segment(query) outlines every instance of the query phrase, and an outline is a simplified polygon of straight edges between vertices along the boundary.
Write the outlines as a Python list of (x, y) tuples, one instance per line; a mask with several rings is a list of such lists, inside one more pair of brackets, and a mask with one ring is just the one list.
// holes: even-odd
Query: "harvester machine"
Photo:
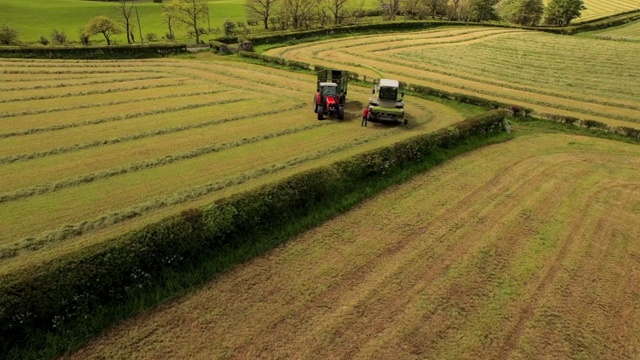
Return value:
[(367, 113), (368, 121), (377, 122), (391, 122), (402, 123), (406, 126), (408, 121), (405, 117), (404, 102), (404, 91), (400, 89), (400, 85), (398, 80), (386, 79), (380, 79), (378, 83), (372, 88), (372, 92), (369, 101), (368, 109), (364, 112)]
[(317, 120), (323, 120), (325, 115), (331, 117), (337, 118), (340, 120), (344, 120), (344, 107), (346, 100), (348, 79), (348, 75), (347, 71), (339, 70), (322, 70), (317, 73), (317, 88), (314, 100), (314, 111), (317, 115)]

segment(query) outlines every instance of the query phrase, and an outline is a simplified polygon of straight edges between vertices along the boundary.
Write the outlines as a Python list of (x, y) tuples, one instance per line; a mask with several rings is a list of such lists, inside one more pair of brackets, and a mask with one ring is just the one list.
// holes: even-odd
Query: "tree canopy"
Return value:
[(586, 9), (583, 0), (551, 0), (548, 5), (545, 11), (545, 23), (550, 25), (563, 26), (567, 26), (574, 19), (581, 16), (581, 11)]
[(122, 31), (117, 25), (114, 20), (108, 17), (104, 16), (96, 16), (90, 20), (87, 24), (84, 29), (84, 34), (89, 37), (102, 33), (107, 43), (107, 45), (111, 45), (110, 37), (113, 35), (122, 33)]

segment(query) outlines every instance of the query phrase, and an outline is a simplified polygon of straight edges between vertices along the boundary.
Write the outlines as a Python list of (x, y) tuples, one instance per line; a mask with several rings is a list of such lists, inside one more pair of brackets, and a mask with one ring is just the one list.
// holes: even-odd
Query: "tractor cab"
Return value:
[(336, 83), (326, 82), (322, 82), (319, 84), (320, 90), (320, 91), (323, 97), (331, 96), (334, 97), (337, 95), (338, 91), (337, 85)]

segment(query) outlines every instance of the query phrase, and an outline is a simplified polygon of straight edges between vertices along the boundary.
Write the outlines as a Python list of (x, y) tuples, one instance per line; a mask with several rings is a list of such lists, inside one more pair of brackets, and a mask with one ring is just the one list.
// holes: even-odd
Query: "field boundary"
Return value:
[(63, 59), (129, 59), (159, 57), (187, 53), (187, 44), (158, 44), (156, 45), (133, 46), (129, 45), (109, 46), (87, 46), (79, 47), (43, 46), (12, 46), (8, 47), (0, 46), (0, 58), (40, 58)]
[(220, 200), (202, 208), (192, 209), (93, 247), (85, 248), (19, 273), (4, 276), (0, 282), (0, 352), (16, 357), (25, 357), (22, 352), (45, 346), (50, 335), (73, 326), (106, 307), (114, 306), (131, 298), (133, 293), (160, 286), (165, 273), (182, 269), (216, 256), (225, 250), (244, 245), (259, 247), (254, 243), (263, 233), (278, 232), (283, 227), (309, 215), (329, 199), (347, 198), (365, 183), (383, 182), (388, 175), (412, 165), (430, 161), (439, 150), (452, 149), (470, 139), (497, 136), (506, 126), (506, 110), (495, 110), (466, 120), (433, 133), (422, 135), (332, 164), (292, 176), (282, 181)]

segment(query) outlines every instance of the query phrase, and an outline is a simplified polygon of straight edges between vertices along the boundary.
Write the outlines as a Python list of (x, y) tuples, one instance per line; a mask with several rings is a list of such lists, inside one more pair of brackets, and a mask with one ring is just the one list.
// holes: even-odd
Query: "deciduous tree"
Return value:
[(328, 10), (333, 18), (334, 25), (339, 25), (342, 19), (345, 15), (344, 11), (349, 0), (326, 0), (326, 6)]
[(469, 17), (470, 21), (476, 21), (480, 22), (484, 21), (497, 20), (499, 19), (495, 6), (498, 4), (499, 0), (471, 0), (469, 10), (470, 10)]
[(84, 34), (89, 37), (99, 34), (103, 35), (107, 43), (107, 45), (111, 45), (110, 37), (113, 35), (122, 33), (122, 30), (116, 25), (115, 21), (108, 17), (104, 16), (96, 16), (90, 20), (87, 24), (84, 29)]
[(551, 0), (548, 5), (545, 11), (545, 23), (547, 24), (559, 26), (567, 26), (574, 19), (581, 16), (581, 11), (586, 9), (583, 0)]
[[(193, 31), (195, 38), (196, 44), (200, 44), (200, 36), (202, 33), (200, 25), (208, 19), (209, 13), (209, 8), (206, 0), (169, 0), (171, 1), (164, 6), (162, 15), (165, 22), (172, 24), (175, 22)], [(170, 25), (170, 35), (173, 36), (173, 30)]]
[(268, 29), (269, 20), (273, 15), (275, 11), (275, 7), (279, 0), (246, 0), (245, 7), (247, 14), (250, 18), (256, 18), (261, 20), (263, 24), (265, 29)]
[(118, 0), (117, 9), (118, 13), (122, 16), (122, 24), (124, 25), (128, 44), (134, 43), (133, 26), (131, 18), (133, 9), (135, 4), (135, 0)]
[(527, 26), (535, 26), (539, 24), (544, 12), (544, 5), (542, 0), (507, 0), (503, 5), (500, 12), (503, 19), (509, 22)]

